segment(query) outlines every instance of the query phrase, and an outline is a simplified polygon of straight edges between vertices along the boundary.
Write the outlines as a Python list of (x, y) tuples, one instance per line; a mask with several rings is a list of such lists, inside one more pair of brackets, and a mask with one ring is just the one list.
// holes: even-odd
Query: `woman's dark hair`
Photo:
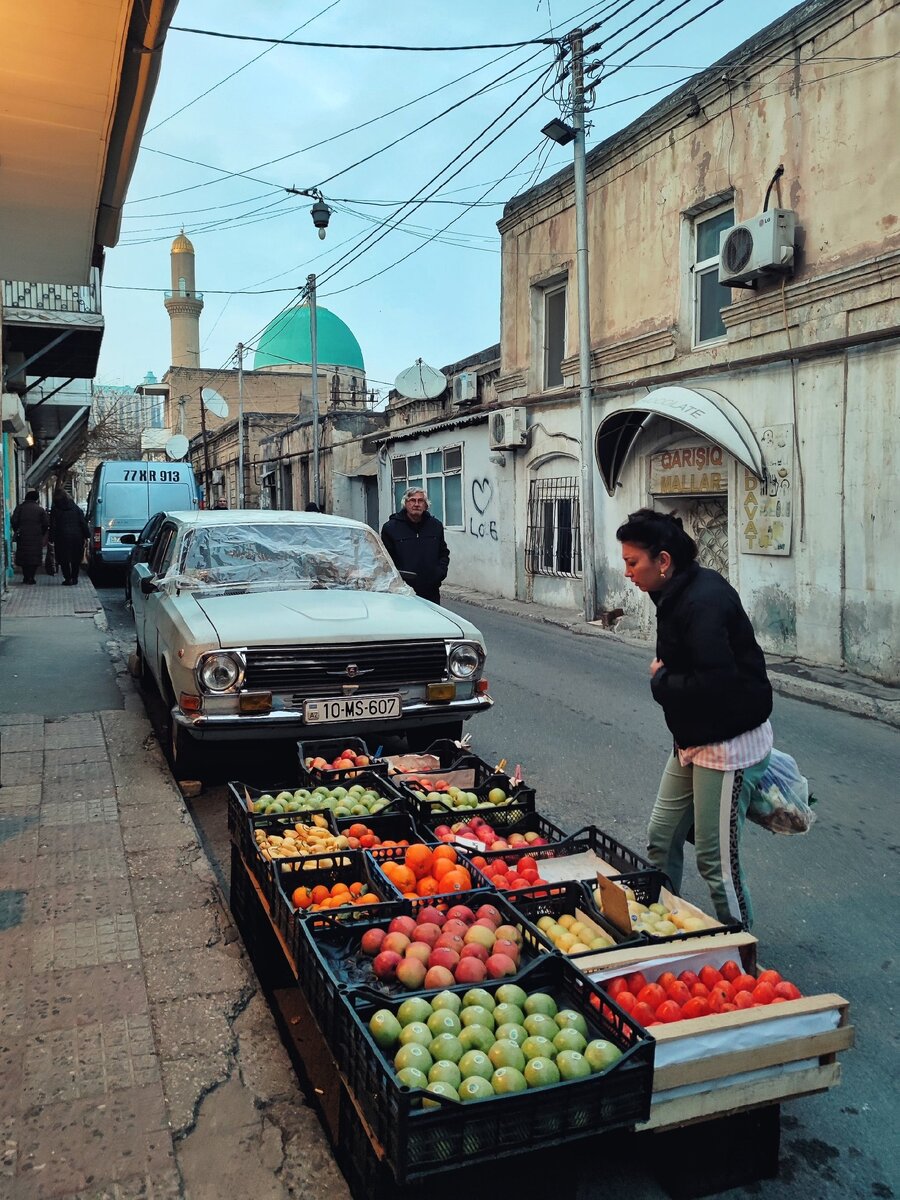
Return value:
[(617, 529), (616, 536), (621, 543), (631, 543), (644, 549), (655, 559), (665, 549), (670, 555), (677, 573), (697, 558), (697, 544), (685, 531), (681, 519), (672, 513), (662, 513), (645, 507), (629, 515), (628, 520)]
[(24, 497), (24, 502), (30, 503), (39, 501), (39, 494), (37, 490), (32, 489), (32, 490), (27, 491)]

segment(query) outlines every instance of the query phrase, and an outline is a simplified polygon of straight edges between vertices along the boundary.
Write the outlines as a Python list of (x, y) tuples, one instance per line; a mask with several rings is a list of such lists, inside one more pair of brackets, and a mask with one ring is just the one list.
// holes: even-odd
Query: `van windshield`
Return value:
[(148, 504), (147, 483), (108, 483), (104, 490), (104, 507), (102, 513), (103, 522), (107, 525), (114, 525), (125, 521), (137, 523), (139, 527), (146, 523), (149, 515)]

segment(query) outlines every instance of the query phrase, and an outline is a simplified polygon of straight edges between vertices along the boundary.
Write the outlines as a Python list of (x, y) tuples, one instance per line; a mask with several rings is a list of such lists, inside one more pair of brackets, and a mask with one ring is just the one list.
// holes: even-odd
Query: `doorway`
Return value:
[(715, 570), (725, 578), (729, 579), (729, 560), (727, 494), (700, 498), (687, 498), (673, 502), (670, 509), (682, 519), (685, 530), (697, 542), (699, 565)]

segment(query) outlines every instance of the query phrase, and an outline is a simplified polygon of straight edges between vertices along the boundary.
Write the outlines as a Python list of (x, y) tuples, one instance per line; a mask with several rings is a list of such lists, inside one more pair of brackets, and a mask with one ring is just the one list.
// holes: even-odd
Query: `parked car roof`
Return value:
[(225, 525), (246, 521), (257, 524), (336, 525), (367, 529), (372, 528), (362, 522), (348, 518), (319, 513), (309, 513), (290, 510), (254, 509), (231, 509), (179, 510), (167, 512), (168, 517), (181, 523), (206, 526)]

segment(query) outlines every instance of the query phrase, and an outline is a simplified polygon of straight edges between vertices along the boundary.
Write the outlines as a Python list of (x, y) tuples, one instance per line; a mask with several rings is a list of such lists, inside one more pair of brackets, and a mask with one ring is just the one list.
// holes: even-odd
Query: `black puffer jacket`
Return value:
[(447, 575), (450, 554), (444, 538), (444, 528), (442, 522), (426, 511), (418, 525), (410, 520), (404, 509), (392, 514), (382, 528), (381, 537), (398, 570), (415, 572), (416, 578), (408, 581), (413, 590), (421, 597), (439, 602), (439, 587)]
[(720, 574), (693, 563), (678, 574), (662, 591), (651, 595), (657, 606), (657, 656), (665, 665), (652, 679), (652, 694), (664, 711), (666, 722), (678, 747), (687, 748), (729, 740), (762, 724), (772, 712), (772, 690), (767, 677), (764, 657), (736, 591)]
[(90, 528), (82, 511), (67, 494), (55, 496), (50, 515), (50, 539), (54, 544), (59, 557), (75, 555), (80, 558), (80, 553), (83, 548), (85, 540), (90, 537)]

